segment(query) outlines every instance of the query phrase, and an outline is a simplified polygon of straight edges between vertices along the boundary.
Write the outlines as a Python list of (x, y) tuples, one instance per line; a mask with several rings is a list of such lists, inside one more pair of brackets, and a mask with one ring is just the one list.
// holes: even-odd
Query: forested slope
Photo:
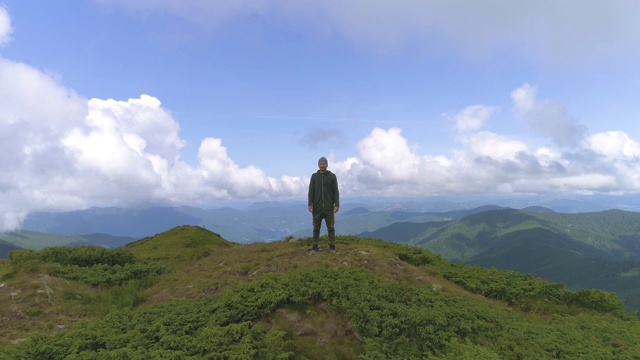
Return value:
[(640, 213), (612, 210), (592, 213), (566, 214), (542, 211), (502, 209), (480, 212), (454, 221), (419, 223), (397, 223), (366, 235), (396, 242), (412, 244), (428, 249), (453, 261), (511, 270), (534, 275), (552, 281), (565, 283), (570, 289), (593, 288), (615, 292), (623, 299), (628, 310), (640, 310)]

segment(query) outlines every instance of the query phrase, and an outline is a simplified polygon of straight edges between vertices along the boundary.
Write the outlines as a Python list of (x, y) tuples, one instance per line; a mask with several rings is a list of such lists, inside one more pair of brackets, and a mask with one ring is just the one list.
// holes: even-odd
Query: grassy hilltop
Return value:
[(112, 250), (96, 247), (62, 247), (12, 252), (10, 260), (0, 261), (0, 358), (18, 359), (425, 359), (640, 359), (640, 321), (632, 314), (625, 312), (619, 299), (614, 294), (597, 290), (568, 291), (561, 285), (518, 273), (451, 263), (429, 251), (383, 241), (349, 236), (338, 237), (338, 254), (325, 251), (310, 256), (308, 239), (241, 245), (226, 241), (216, 234), (200, 227), (183, 226)]

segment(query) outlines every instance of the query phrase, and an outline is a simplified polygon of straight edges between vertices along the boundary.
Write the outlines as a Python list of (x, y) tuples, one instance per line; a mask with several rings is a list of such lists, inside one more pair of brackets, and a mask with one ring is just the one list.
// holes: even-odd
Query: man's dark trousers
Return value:
[(316, 248), (319, 242), (319, 238), (322, 221), (324, 218), (328, 233), (329, 241), (330, 245), (335, 245), (335, 215), (333, 211), (329, 210), (330, 211), (325, 210), (318, 212), (313, 211), (313, 243)]

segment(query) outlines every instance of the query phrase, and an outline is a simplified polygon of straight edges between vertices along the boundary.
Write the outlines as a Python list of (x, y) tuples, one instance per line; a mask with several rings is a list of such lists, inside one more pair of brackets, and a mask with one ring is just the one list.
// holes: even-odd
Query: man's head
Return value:
[(328, 162), (326, 158), (325, 157), (321, 157), (318, 161), (318, 166), (321, 172), (322, 172), (326, 171), (328, 164)]

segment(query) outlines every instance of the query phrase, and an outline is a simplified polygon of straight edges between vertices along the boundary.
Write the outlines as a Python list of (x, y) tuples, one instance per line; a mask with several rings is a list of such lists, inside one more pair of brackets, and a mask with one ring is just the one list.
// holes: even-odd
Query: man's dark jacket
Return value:
[(334, 206), (339, 207), (339, 192), (337, 178), (331, 171), (327, 170), (323, 173), (319, 170), (317, 172), (313, 173), (309, 184), (308, 199), (308, 205), (313, 207), (313, 212), (329, 211), (333, 212)]

